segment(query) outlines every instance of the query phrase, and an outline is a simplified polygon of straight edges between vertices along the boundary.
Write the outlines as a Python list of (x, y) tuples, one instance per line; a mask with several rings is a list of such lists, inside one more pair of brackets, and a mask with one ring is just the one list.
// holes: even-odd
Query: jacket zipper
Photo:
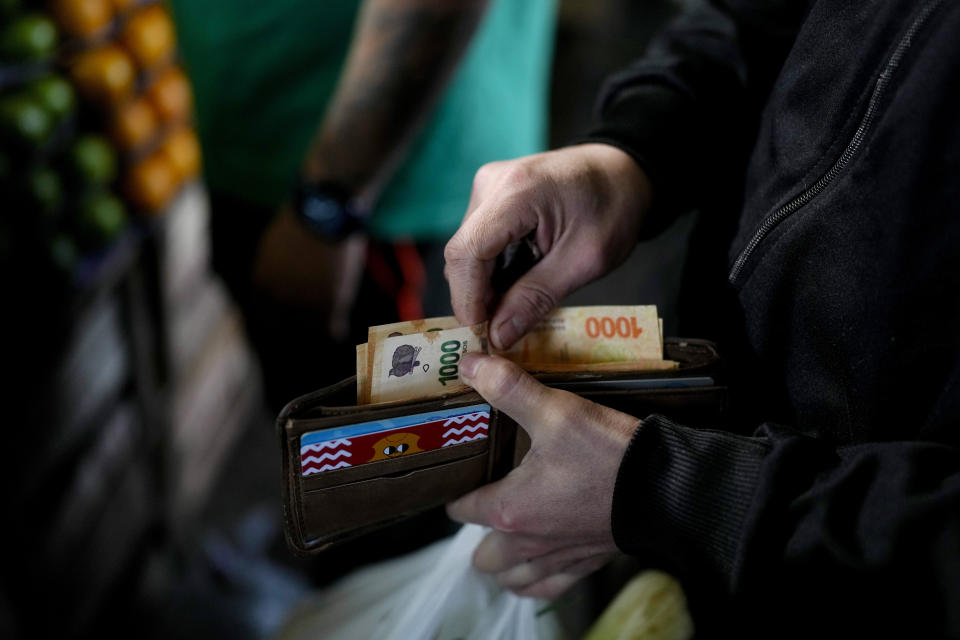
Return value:
[(887, 62), (877, 81), (866, 110), (856, 131), (841, 155), (825, 174), (796, 197), (764, 219), (747, 244), (738, 255), (728, 276), (728, 282), (735, 284), (745, 265), (760, 243), (784, 220), (800, 209), (818, 195), (837, 177), (856, 154), (870, 129), (878, 111), (879, 104), (894, 72), (898, 67), (903, 56), (912, 44), (915, 34), (923, 25), (934, 10), (941, 4), (943, 0), (931, 0), (914, 20)]

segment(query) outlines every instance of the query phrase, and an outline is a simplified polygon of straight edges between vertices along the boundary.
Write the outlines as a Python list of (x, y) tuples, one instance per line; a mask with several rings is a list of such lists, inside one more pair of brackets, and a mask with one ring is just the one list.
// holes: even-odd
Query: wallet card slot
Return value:
[(352, 467), (342, 468), (306, 476), (302, 476), (301, 480), (304, 491), (311, 491), (368, 479), (405, 473), (415, 471), (479, 454), (486, 453), (489, 449), (489, 438), (435, 450), (406, 455), (395, 458), (370, 462)]
[(549, 385), (554, 388), (582, 394), (590, 392), (623, 391), (641, 391), (648, 390), (705, 387), (714, 386), (714, 379), (706, 376), (672, 376), (670, 377), (640, 377), (561, 381), (553, 382)]
[(403, 515), (416, 512), (451, 501), (480, 486), (487, 480), (487, 454), (481, 453), (467, 458), (415, 470), (398, 477), (380, 477), (308, 491), (303, 494), (302, 523), (305, 541), (308, 545), (320, 539), (335, 541), (340, 533), (392, 520)]

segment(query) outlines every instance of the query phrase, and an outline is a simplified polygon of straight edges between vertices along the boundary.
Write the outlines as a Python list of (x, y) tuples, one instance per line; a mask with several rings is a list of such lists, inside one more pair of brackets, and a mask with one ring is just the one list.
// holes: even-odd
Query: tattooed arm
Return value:
[(344, 72), (315, 138), (304, 160), (303, 173), (307, 178), (336, 181), (354, 191), (369, 206), (402, 158), (405, 150), (420, 129), (465, 49), (487, 4), (487, 0), (366, 0), (360, 12)]

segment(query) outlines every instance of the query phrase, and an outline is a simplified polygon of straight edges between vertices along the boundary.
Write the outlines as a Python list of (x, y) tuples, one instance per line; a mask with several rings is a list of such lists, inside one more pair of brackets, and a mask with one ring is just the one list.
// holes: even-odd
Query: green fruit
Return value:
[(34, 99), (28, 95), (16, 94), (0, 99), (0, 130), (7, 139), (16, 144), (28, 147), (39, 147), (48, 139), (54, 128), (54, 122), (49, 113)]
[(63, 191), (59, 175), (54, 171), (48, 168), (33, 170), (27, 177), (26, 183), (29, 205), (42, 215), (50, 215), (56, 212), (61, 206)]
[(109, 183), (116, 179), (117, 173), (117, 161), (115, 152), (109, 142), (101, 136), (93, 135), (84, 135), (76, 140), (70, 150), (71, 162), (74, 170), (83, 183), (99, 185)]
[(116, 238), (125, 228), (127, 221), (127, 216), (123, 203), (111, 193), (102, 192), (89, 195), (83, 199), (80, 205), (78, 220), (78, 228), (86, 244), (95, 247), (103, 246)]
[(57, 46), (57, 30), (52, 20), (41, 14), (31, 13), (22, 16), (13, 20), (0, 29), (0, 57), (10, 61), (25, 61), (38, 60), (50, 57), (54, 54)]
[(74, 111), (76, 104), (76, 98), (74, 90), (70, 82), (60, 76), (50, 75), (33, 80), (28, 87), (29, 94), (52, 115), (55, 119), (60, 120)]

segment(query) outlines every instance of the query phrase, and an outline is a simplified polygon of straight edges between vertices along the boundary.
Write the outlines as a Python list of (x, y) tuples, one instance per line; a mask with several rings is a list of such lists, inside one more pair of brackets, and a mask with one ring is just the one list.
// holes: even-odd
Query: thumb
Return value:
[(460, 378), (473, 388), (492, 406), (509, 416), (525, 429), (532, 438), (540, 431), (556, 422), (560, 419), (557, 403), (552, 400), (553, 391), (536, 380), (516, 364), (502, 357), (469, 352), (462, 358), (460, 366)]

